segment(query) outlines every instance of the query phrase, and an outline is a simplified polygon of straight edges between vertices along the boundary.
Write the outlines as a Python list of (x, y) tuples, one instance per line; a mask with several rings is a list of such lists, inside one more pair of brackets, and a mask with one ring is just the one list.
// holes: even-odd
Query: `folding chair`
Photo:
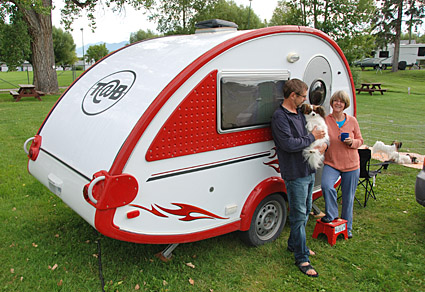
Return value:
[[(376, 197), (373, 188), (375, 186), (375, 182), (377, 174), (380, 173), (382, 169), (387, 169), (390, 162), (388, 161), (382, 163), (372, 164), (370, 163), (371, 157), (371, 149), (358, 149), (360, 160), (360, 176), (358, 186), (361, 185), (365, 188), (365, 192), (364, 207), (366, 207), (367, 202), (370, 197), (373, 197), (376, 201)], [(379, 168), (375, 170), (370, 170), (370, 166), (379, 166)]]

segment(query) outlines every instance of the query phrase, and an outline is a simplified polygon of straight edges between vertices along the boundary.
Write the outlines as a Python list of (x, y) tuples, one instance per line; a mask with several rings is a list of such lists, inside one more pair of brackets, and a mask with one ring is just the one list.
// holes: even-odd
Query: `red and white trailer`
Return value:
[[(302, 78), (309, 86), (309, 103), (324, 105), (329, 113), (329, 100), (332, 92), (342, 89), (348, 91), (353, 104), (346, 112), (355, 116), (355, 89), (348, 64), (339, 46), (325, 34), (312, 28), (293, 26), (279, 26), (245, 31), (230, 27), (205, 28), (192, 35), (162, 37), (132, 44), (112, 53), (91, 67), (66, 90), (44, 121), (35, 137), (26, 141), (25, 148), (29, 155), (28, 171), (103, 235), (120, 240), (139, 243), (171, 244), (196, 241), (239, 230), (250, 244), (257, 245), (274, 240), (280, 233), (286, 222), (285, 186), (280, 174), (270, 128), (270, 117), (282, 99), (282, 85), (290, 78)], [(314, 198), (321, 196), (319, 184), (315, 189)]]

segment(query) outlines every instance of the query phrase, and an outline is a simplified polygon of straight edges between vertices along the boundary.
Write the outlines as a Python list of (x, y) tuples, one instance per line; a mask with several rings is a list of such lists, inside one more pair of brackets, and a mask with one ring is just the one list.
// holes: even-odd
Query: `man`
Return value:
[[(307, 84), (298, 79), (293, 79), (286, 82), (283, 88), (284, 101), (274, 113), (272, 119), (271, 125), (273, 137), (277, 149), (278, 159), (282, 177), (285, 182), (289, 204), (289, 218), (291, 231), (288, 241), (288, 250), (293, 251), (295, 258), (295, 265), (305, 274), (311, 277), (318, 277), (318, 273), (310, 264), (309, 256), (315, 254), (306, 247), (306, 239), (305, 228), (312, 205), (312, 194), (315, 178), (314, 170), (309, 167), (302, 154), (303, 149), (309, 146), (312, 142), (325, 136), (325, 131), (316, 129), (316, 126), (310, 134), (306, 129), (306, 121), (304, 116), (299, 110), (300, 105), (306, 101), (308, 88)], [(323, 154), (327, 147), (325, 144), (318, 148)]]

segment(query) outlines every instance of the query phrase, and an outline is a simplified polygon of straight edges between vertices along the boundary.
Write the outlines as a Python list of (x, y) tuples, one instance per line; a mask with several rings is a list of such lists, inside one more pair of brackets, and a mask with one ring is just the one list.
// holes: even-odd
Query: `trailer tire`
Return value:
[(275, 240), (281, 233), (286, 223), (287, 211), (285, 200), (281, 194), (272, 194), (263, 199), (257, 206), (252, 218), (249, 230), (240, 232), (241, 238), (246, 244), (253, 246), (258, 246)]

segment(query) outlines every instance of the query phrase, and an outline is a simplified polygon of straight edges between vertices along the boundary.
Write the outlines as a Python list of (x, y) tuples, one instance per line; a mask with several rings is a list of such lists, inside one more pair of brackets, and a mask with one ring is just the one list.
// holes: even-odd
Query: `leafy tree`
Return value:
[(27, 31), (27, 26), (23, 19), (21, 14), (14, 7), (10, 7), (12, 10), (10, 16), (10, 23), (5, 23), (4, 18), (0, 18), (0, 51), (1, 61), (7, 64), (9, 71), (14, 71), (18, 67), (25, 61), (30, 60), (30, 38)]
[(414, 33), (410, 33), (410, 32), (408, 33), (402, 33), (401, 36), (401, 40), (408, 40), (410, 44), (411, 43), (414, 41), (417, 43), (424, 43), (425, 41), (425, 34), (421, 35)]
[[(49, 93), (54, 93), (59, 91), (56, 73), (54, 69), (54, 54), (52, 34), (52, 23), (51, 18), (52, 0), (1, 0), (0, 11), (0, 17), (10, 14), (9, 7), (16, 7), (22, 14), (24, 19), (28, 26), (28, 30), (31, 40), (32, 62), (34, 73), (34, 78), (33, 82), (37, 89)], [(82, 15), (83, 9), (91, 22), (91, 27), (95, 29), (95, 21), (94, 12), (98, 7), (98, 5), (104, 5), (114, 11), (121, 11), (126, 3), (137, 9), (149, 7), (155, 0), (106, 0), (102, 1), (98, 0), (64, 0), (65, 5), (62, 11), (62, 20), (65, 25), (66, 29), (70, 29), (74, 20)]]
[(171, 0), (169, 1), (162, 1), (155, 5), (151, 12), (149, 19), (158, 22), (157, 30), (165, 34), (185, 34), (194, 33), (195, 29), (195, 24), (200, 21), (211, 19), (221, 19), (234, 22), (238, 25), (239, 29), (257, 28), (266, 26), (260, 20), (258, 16), (248, 7), (242, 5), (238, 6), (234, 1), (218, 0)]
[[(411, 31), (413, 27), (422, 24), (425, 11), (425, 0), (379, 0), (380, 10), (378, 10), (375, 16), (375, 29), (377, 37), (377, 42), (380, 47), (384, 47), (389, 43), (394, 43), (394, 51), (392, 69), (393, 72), (398, 71), (399, 52), (403, 21), (407, 23)], [(408, 20), (403, 20), (403, 16), (408, 18)]]
[(58, 92), (58, 87), (57, 76), (54, 67), (54, 61), (53, 46), (51, 28), (51, 19), (50, 12), (52, 5), (52, 0), (3, 0), (0, 9), (4, 9), (2, 13), (10, 16), (12, 9), (18, 10), (27, 25), (30, 39), (30, 48), (32, 53), (30, 62), (33, 66), (33, 82), (37, 89), (49, 93)]
[(53, 27), (53, 43), (55, 58), (55, 64), (62, 67), (64, 69), (68, 66), (73, 65), (78, 59), (75, 50), (76, 46), (73, 39), (72, 35), (68, 32), (64, 32), (63, 30), (59, 28)]
[(132, 43), (148, 39), (159, 37), (159, 35), (155, 34), (152, 30), (148, 29), (147, 31), (141, 30), (139, 30), (130, 34), (130, 38), (129, 42)]
[(239, 6), (232, 0), (228, 1), (224, 0), (217, 0), (217, 1), (203, 10), (198, 12), (194, 18), (192, 22), (192, 27), (194, 31), (194, 24), (197, 22), (210, 19), (221, 19), (233, 22), (238, 25), (238, 29), (242, 30), (247, 29), (260, 28), (265, 26), (265, 24), (261, 22), (260, 18), (256, 15), (252, 9), (247, 6), (239, 5)]
[(331, 36), (339, 45), (350, 63), (356, 59), (360, 58), (364, 55), (368, 55), (374, 48), (374, 40), (370, 33), (371, 29), (370, 24), (374, 12), (376, 8), (373, 0), (292, 0), (288, 1), (279, 1), (270, 22), (273, 25), (297, 25), (310, 26), (320, 30)]
[(283, 0), (278, 2), (277, 6), (274, 11), (271, 19), (269, 25), (273, 26), (280, 25), (299, 25), (304, 26), (306, 25), (301, 7), (298, 7), (297, 3), (287, 2)]
[(109, 52), (107, 48), (105, 43), (97, 45), (95, 45), (91, 46), (87, 49), (85, 57), (87, 62), (89, 63), (92, 62), (96, 62), (107, 55)]
[(169, 0), (167, 1), (159, 1), (154, 5), (148, 18), (153, 21), (157, 22), (157, 30), (165, 34), (187, 34), (193, 32), (193, 20), (197, 13), (206, 9), (218, 0)]

